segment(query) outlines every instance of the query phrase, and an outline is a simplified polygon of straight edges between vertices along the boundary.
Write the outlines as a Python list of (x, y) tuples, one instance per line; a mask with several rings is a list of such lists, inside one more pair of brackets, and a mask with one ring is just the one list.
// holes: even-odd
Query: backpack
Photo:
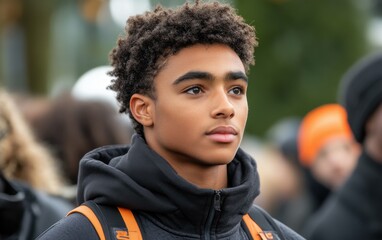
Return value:
[[(109, 240), (113, 239), (122, 240), (144, 240), (137, 222), (131, 210), (124, 208), (95, 204), (93, 201), (88, 201), (69, 212), (67, 215), (74, 213), (79, 213), (87, 217), (94, 227), (100, 239), (101, 240)], [(253, 205), (248, 214), (243, 216), (243, 221), (253, 240), (284, 240), (285, 238), (278, 226), (271, 216), (258, 206)]]

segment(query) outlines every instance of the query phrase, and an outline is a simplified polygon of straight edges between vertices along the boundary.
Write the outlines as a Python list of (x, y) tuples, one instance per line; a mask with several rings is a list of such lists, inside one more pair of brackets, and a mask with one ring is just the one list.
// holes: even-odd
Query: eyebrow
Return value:
[[(174, 85), (176, 85), (184, 81), (195, 79), (209, 80), (210, 81), (215, 79), (215, 78), (211, 73), (200, 71), (190, 71), (176, 79), (173, 84)], [(248, 82), (248, 78), (244, 73), (240, 71), (235, 71), (237, 72), (228, 72), (225, 77), (225, 80), (235, 80), (242, 79), (246, 82)]]
[(228, 80), (233, 80), (242, 79), (246, 82), (248, 82), (248, 78), (245, 73), (244, 73), (240, 71), (235, 71), (237, 72), (230, 72), (226, 75), (225, 79)]

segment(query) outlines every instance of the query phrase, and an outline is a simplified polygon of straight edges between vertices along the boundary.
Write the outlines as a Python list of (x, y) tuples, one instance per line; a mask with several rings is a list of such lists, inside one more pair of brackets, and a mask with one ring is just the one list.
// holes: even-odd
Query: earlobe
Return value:
[(139, 94), (133, 94), (133, 95), (130, 100), (130, 109), (133, 116), (138, 122), (147, 127), (152, 126), (153, 122), (152, 117), (152, 99), (146, 96)]

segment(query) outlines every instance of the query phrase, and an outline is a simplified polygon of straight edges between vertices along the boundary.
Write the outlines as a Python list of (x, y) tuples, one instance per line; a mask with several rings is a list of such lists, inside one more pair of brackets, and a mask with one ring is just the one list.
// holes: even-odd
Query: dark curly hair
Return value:
[(149, 12), (129, 18), (125, 28), (126, 36), (119, 38), (116, 47), (111, 51), (110, 56), (111, 63), (114, 68), (109, 74), (115, 78), (109, 88), (117, 92), (117, 100), (121, 103), (120, 112), (129, 114), (137, 133), (144, 137), (143, 126), (134, 119), (130, 111), (129, 101), (132, 95), (136, 93), (143, 94), (155, 99), (155, 92), (153, 79), (163, 65), (166, 58), (189, 46), (196, 44), (211, 44), (218, 43), (227, 45), (235, 51), (242, 61), (248, 72), (250, 64), (254, 64), (254, 48), (257, 44), (254, 27), (247, 24), (241, 16), (237, 15), (235, 9), (228, 5), (217, 2), (209, 3), (203, 3), (197, 0), (194, 4), (187, 3), (176, 9), (166, 9), (158, 5), (154, 11)]

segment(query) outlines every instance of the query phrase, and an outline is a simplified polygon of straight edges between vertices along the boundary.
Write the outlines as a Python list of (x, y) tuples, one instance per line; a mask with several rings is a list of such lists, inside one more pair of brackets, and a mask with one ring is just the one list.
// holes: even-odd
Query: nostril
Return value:
[(224, 118), (233, 118), (235, 114), (233, 110), (234, 109), (226, 109), (216, 112), (215, 116), (217, 117)]

